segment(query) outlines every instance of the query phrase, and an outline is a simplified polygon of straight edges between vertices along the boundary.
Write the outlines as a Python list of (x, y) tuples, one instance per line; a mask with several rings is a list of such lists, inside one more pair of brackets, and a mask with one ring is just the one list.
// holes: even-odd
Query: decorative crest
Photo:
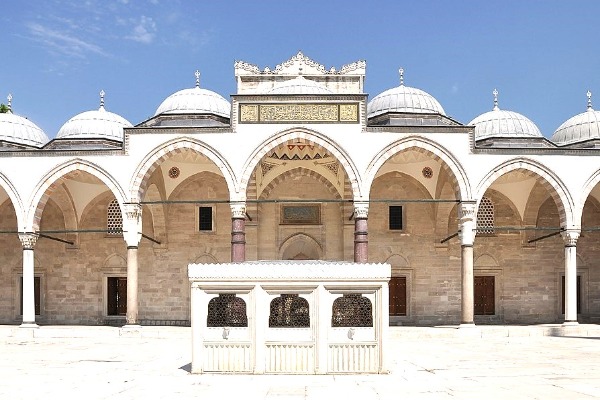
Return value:
[(588, 90), (587, 93), (587, 108), (588, 110), (592, 110), (592, 103), (591, 98), (592, 94), (590, 90)]
[(494, 105), (493, 110), (499, 110), (498, 103), (498, 93), (497, 89), (494, 89), (492, 93), (494, 97)]
[(195, 87), (198, 88), (200, 87), (200, 71), (198, 70), (196, 70), (195, 73), (196, 80)]
[(9, 93), (7, 97), (7, 102), (8, 112), (11, 113), (12, 113), (12, 94)]
[(404, 86), (404, 70), (402, 67), (399, 69), (400, 81), (400, 85), (403, 86)]
[(101, 90), (99, 94), (100, 94), (100, 109), (104, 109), (104, 101), (105, 103), (104, 98), (105, 94), (104, 90)]

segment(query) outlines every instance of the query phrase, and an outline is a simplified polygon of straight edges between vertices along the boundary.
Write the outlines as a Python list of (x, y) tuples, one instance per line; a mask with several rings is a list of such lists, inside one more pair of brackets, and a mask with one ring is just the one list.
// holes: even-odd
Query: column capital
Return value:
[(476, 201), (464, 201), (459, 204), (458, 212), (459, 214), (459, 235), (461, 242), (461, 246), (472, 246), (474, 241), (475, 233), (476, 209)]
[(125, 202), (124, 207), (125, 214), (127, 218), (128, 219), (132, 221), (137, 221), (136, 222), (141, 219), (142, 213), (142, 205), (138, 203), (126, 203)]
[(476, 217), (476, 202), (474, 201), (464, 201), (459, 204), (459, 216), (461, 223), (464, 221), (474, 221)]
[(19, 233), (19, 238), (22, 244), (23, 249), (26, 250), (33, 250), (36, 244), (37, 240), (39, 236), (37, 233), (29, 232), (25, 232), (27, 233)]
[(364, 201), (359, 202), (355, 201), (354, 204), (354, 215), (355, 219), (367, 219), (368, 217), (369, 203), (367, 202), (362, 202)]
[(125, 218), (123, 221), (123, 237), (126, 242), (128, 247), (137, 247), (141, 241), (142, 221), (142, 206), (138, 203), (126, 203), (122, 206), (124, 207)]
[(580, 230), (578, 229), (567, 229), (561, 233), (561, 237), (562, 236), (565, 243), (565, 247), (576, 247), (577, 241), (580, 235)]
[(230, 207), (233, 219), (245, 219), (246, 217), (246, 203), (244, 202), (230, 202)]

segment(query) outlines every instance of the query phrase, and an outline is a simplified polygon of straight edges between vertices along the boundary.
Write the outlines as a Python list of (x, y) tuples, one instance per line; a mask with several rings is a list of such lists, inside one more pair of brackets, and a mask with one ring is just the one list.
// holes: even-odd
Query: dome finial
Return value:
[(8, 113), (11, 113), (12, 115), (12, 94), (9, 93), (7, 97), (7, 103)]
[(195, 73), (196, 80), (195, 87), (198, 88), (200, 87), (200, 71), (198, 70), (196, 70)]
[(104, 90), (102, 90), (99, 92), (100, 96), (100, 109), (104, 109), (104, 98), (105, 94)]
[(404, 70), (401, 66), (399, 69), (400, 81), (400, 85), (403, 86), (404, 86)]
[(591, 100), (592, 94), (590, 90), (588, 90), (587, 93), (587, 110), (589, 111), (593, 110), (592, 107), (592, 102)]
[(494, 89), (492, 93), (494, 97), (494, 105), (493, 110), (499, 110), (498, 103), (498, 93), (500, 93), (496, 90), (498, 89)]

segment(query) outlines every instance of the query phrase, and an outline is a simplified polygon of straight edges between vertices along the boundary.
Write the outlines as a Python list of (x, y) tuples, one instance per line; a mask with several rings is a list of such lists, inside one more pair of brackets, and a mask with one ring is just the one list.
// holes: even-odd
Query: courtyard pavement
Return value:
[(133, 333), (112, 327), (48, 326), (27, 330), (14, 326), (0, 326), (0, 399), (183, 399), (192, 398), (215, 399), (362, 399), (581, 399), (600, 398), (600, 325), (580, 325), (572, 328), (558, 325), (532, 326), (482, 326), (470, 329), (457, 329), (453, 327), (391, 327), (388, 354), (390, 358), (390, 373), (385, 375), (351, 375), (305, 376), (265, 375), (261, 376), (216, 374), (190, 375), (191, 347), (191, 328), (173, 327), (144, 327)]

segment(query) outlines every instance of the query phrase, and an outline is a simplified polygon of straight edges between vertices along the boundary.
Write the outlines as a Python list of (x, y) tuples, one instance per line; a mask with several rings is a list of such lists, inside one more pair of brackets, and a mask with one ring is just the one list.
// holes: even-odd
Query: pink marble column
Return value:
[(368, 203), (355, 203), (354, 214), (355, 225), (354, 238), (354, 262), (360, 263), (364, 263), (368, 262), (368, 227), (367, 223), (368, 211)]
[(245, 203), (233, 203), (230, 205), (232, 216), (231, 261), (234, 262), (245, 262), (245, 246), (246, 242), (245, 237), (245, 229), (246, 207)]
[(475, 202), (462, 202), (459, 209), (460, 215), (459, 235), (461, 242), (461, 319), (460, 328), (474, 327), (474, 277), (473, 246), (475, 234)]

